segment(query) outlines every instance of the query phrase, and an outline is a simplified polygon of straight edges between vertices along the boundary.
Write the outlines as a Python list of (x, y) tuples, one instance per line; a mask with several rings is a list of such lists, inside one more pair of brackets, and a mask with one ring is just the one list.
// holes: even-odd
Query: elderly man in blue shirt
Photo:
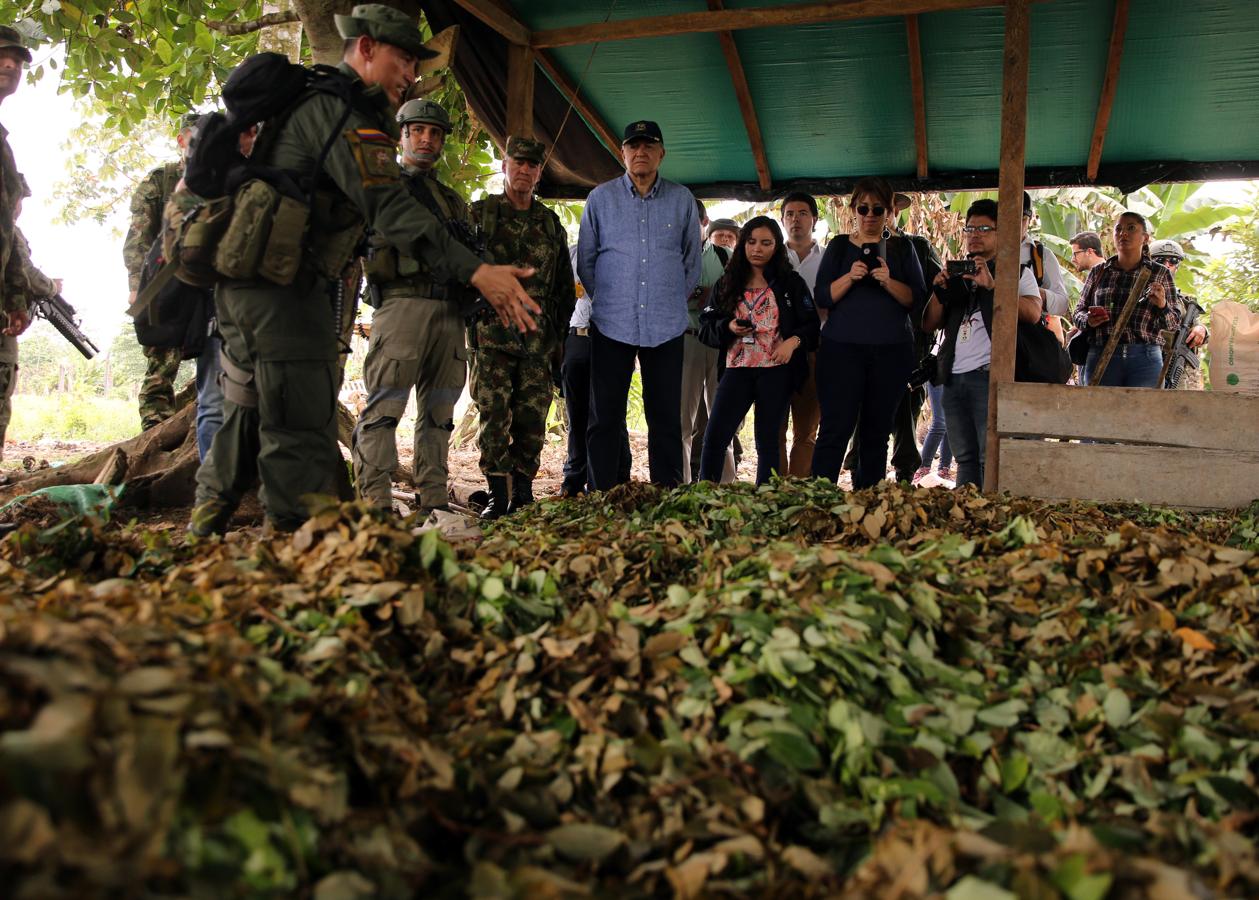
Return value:
[(637, 121), (625, 128), (621, 150), (627, 174), (596, 187), (589, 195), (582, 218), (577, 253), (577, 273), (591, 300), (591, 405), (588, 432), (588, 459), (591, 484), (604, 491), (625, 480), (618, 470), (629, 389), (636, 359), (639, 364), (647, 425), (650, 481), (669, 488), (683, 482), (680, 385), (682, 376), (684, 335), (688, 324), (687, 300), (701, 278), (701, 236), (695, 200), (688, 189), (658, 176), (665, 152), (661, 130), (654, 121)]

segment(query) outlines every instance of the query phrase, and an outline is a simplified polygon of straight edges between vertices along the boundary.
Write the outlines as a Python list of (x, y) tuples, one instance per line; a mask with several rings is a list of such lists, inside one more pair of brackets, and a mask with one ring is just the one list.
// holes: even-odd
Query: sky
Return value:
[(64, 279), (62, 295), (78, 311), (84, 331), (103, 351), (125, 323), (128, 294), (127, 276), (121, 253), (127, 218), (125, 207), (107, 226), (85, 221), (71, 226), (52, 223), (57, 211), (52, 198), (55, 184), (66, 177), (70, 153), (60, 146), (78, 121), (72, 97), (56, 94), (57, 72), (46, 72), (44, 79), (33, 85), (24, 80), (20, 87), (0, 105), (0, 120), (9, 132), (9, 141), (18, 166), (30, 185), (33, 196), (25, 202), (19, 224), (31, 244), (33, 261), (50, 277)]

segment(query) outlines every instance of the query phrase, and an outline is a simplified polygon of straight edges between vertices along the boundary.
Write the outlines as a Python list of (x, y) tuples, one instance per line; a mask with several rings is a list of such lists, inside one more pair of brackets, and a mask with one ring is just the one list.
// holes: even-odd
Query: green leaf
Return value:
[(1015, 894), (989, 882), (972, 875), (966, 875), (945, 893), (946, 900), (1019, 900)]
[(172, 48), (169, 42), (163, 38), (159, 37), (154, 41), (153, 46), (154, 51), (163, 64), (170, 65), (172, 58)]
[(990, 726), (1008, 728), (1015, 726), (1018, 722), (1020, 714), (1028, 710), (1028, 706), (1024, 701), (1017, 699), (1011, 699), (979, 711), (976, 717), (979, 721)]
[(587, 862), (600, 862), (628, 841), (625, 835), (618, 830), (595, 824), (575, 823), (556, 827), (547, 832), (545, 836), (548, 843), (560, 854), (572, 860)]
[(1030, 771), (1030, 761), (1026, 755), (1016, 751), (1002, 761), (1001, 766), (1002, 789), (1008, 794), (1018, 790), (1026, 780)]
[(1116, 687), (1109, 690), (1103, 702), (1103, 710), (1107, 723), (1113, 728), (1121, 728), (1131, 720), (1131, 703), (1125, 692)]
[(822, 759), (816, 748), (808, 738), (792, 731), (773, 730), (765, 732), (763, 736), (766, 741), (766, 750), (770, 757), (785, 766), (797, 771), (812, 771), (822, 768)]

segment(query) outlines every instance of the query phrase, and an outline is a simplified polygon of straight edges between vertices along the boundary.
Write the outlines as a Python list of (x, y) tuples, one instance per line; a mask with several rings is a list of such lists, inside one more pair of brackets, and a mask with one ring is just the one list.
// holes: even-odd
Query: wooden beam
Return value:
[(1007, 0), (1005, 7), (998, 212), (998, 233), (992, 343), (989, 377), (989, 405), (984, 477), (984, 491), (999, 490), (1000, 452), (997, 427), (999, 383), (1014, 381), (1020, 265), (1022, 198), (1024, 187), (1029, 59), (1029, 17), (1028, 0)]
[(510, 44), (529, 45), (531, 41), (531, 31), (513, 15), (492, 0), (455, 0), (457, 5), (480, 20), (505, 38)]
[[(998, 433), (1003, 438), (1021, 437), (1067, 439), (1089, 439), (1133, 445), (1146, 445), (1251, 452), (1259, 448), (1259, 396), (1213, 391), (1158, 390), (1145, 388), (1087, 387), (1013, 382), (999, 385)], [(1250, 486), (1259, 497), (1259, 480)], [(1009, 479), (1002, 477), (1003, 489)]]
[(917, 177), (922, 180), (928, 176), (928, 152), (925, 111), (925, 89), (918, 15), (905, 16), (908, 48), (908, 57), (913, 103), (915, 138), (917, 154)]
[[(681, 34), (804, 25), (879, 17), (974, 9), (1002, 5), (1002, 0), (832, 0), (792, 5), (714, 10), (672, 14), (604, 22), (533, 32), (532, 44), (536, 49), (622, 40), (660, 37)], [(462, 4), (471, 0), (458, 0)]]
[(1106, 68), (1102, 84), (1085, 174), (1091, 183), (1096, 180), (1101, 160), (1104, 142), (1117, 88), (1129, 12), (1129, 0), (1116, 0)]
[(508, 71), (506, 121), (507, 134), (532, 138), (534, 134), (533, 104), (534, 96), (535, 52), (528, 46), (508, 44)]
[[(1259, 452), (1113, 444), (1091, 444), (1002, 439), (1001, 450), (1005, 472), (1001, 488), (1014, 494), (1052, 500), (1078, 499), (1093, 502), (1136, 502), (1194, 509), (1245, 507), (1255, 499), (1255, 485), (1259, 483)], [(1086, 388), (1105, 392), (1111, 388)]]
[[(718, 35), (748, 136), (760, 187), (763, 191), (768, 191), (773, 183), (768, 164), (762, 135), (754, 103), (751, 96), (750, 89), (732, 32), (722, 30)], [(709, 10), (719, 10), (723, 8), (723, 0), (708, 0)]]
[(618, 163), (623, 165), (623, 160), (620, 150), (621, 141), (594, 108), (589, 104), (566, 74), (557, 66), (549, 54), (543, 51), (536, 51), (536, 60), (560, 92), (580, 115), (599, 138), (605, 147)]

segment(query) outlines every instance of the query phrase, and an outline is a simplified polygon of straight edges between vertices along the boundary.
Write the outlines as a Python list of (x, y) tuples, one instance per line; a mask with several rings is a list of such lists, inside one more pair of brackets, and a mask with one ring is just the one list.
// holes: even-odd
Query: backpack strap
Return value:
[(728, 265), (730, 257), (729, 250), (716, 244), (712, 244), (715, 255), (721, 260), (723, 267)]
[(1044, 287), (1044, 282), (1045, 267), (1044, 260), (1044, 248), (1042, 242), (1036, 240), (1032, 245), (1030, 256), (1030, 263), (1038, 287)]

